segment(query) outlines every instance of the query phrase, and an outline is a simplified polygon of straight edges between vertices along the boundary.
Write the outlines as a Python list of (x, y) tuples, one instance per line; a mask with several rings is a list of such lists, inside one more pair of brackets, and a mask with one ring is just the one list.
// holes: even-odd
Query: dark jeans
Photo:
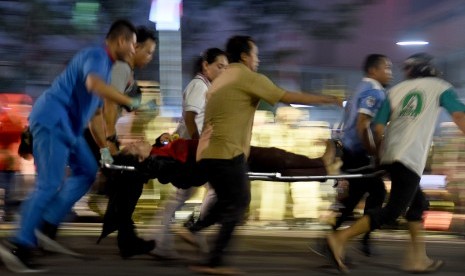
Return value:
[(250, 183), (246, 174), (247, 170), (247, 165), (243, 154), (231, 159), (204, 159), (199, 162), (199, 167), (207, 174), (209, 183), (214, 190), (217, 196), (217, 200), (203, 220), (199, 220), (189, 228), (193, 231), (197, 231), (219, 222), (221, 226), (213, 248), (209, 255), (208, 266), (218, 266), (223, 264), (223, 252), (229, 243), (236, 225), (243, 221), (245, 213), (251, 198)]
[(391, 189), (389, 198), (387, 204), (381, 209), (370, 210), (367, 212), (370, 217), (370, 226), (372, 230), (380, 228), (381, 225), (394, 223), (398, 217), (404, 213), (407, 220), (411, 222), (422, 221), (423, 212), (429, 208), (429, 203), (420, 187), (420, 176), (403, 165), (399, 162), (396, 162), (386, 167), (391, 177)]
[[(134, 241), (137, 237), (134, 224), (132, 217), (139, 199), (142, 193), (144, 185), (148, 180), (136, 172), (121, 172), (113, 171), (112, 173), (106, 172), (105, 176), (99, 177), (106, 177), (105, 183), (97, 188), (97, 193), (107, 195), (108, 199), (107, 208), (104, 217), (102, 232), (97, 242), (104, 238), (111, 233), (117, 230), (118, 232), (117, 239), (119, 248), (122, 249), (130, 247), (134, 244)], [(89, 128), (85, 128), (84, 136), (97, 162), (100, 162), (100, 149), (93, 137)]]
[[(348, 195), (341, 202), (344, 206), (341, 212), (341, 214), (336, 221), (334, 228), (335, 229), (339, 228), (348, 217), (352, 215), (354, 209), (363, 197), (364, 195), (368, 193), (365, 203), (364, 213), (371, 209), (381, 209), (381, 208), (386, 196), (386, 190), (385, 185), (381, 177), (374, 177), (372, 178), (367, 178), (349, 179)], [(341, 170), (359, 168), (370, 164), (368, 156), (360, 154), (354, 154), (346, 150), (343, 150), (343, 166)], [(363, 173), (370, 173), (370, 171), (362, 172)]]

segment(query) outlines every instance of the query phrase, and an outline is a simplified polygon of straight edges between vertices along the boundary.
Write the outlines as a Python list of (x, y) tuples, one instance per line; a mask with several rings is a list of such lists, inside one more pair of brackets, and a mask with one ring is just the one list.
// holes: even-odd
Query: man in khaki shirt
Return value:
[(188, 227), (186, 235), (190, 235), (217, 222), (221, 224), (218, 236), (208, 258), (207, 262), (191, 266), (192, 270), (203, 273), (224, 274), (239, 274), (237, 270), (225, 267), (223, 261), (223, 252), (230, 240), (236, 225), (242, 221), (247, 207), (250, 201), (250, 185), (247, 175), (247, 170), (246, 160), (249, 153), (254, 114), (261, 99), (273, 105), (277, 102), (307, 104), (332, 104), (342, 106), (341, 100), (334, 97), (314, 94), (289, 92), (276, 86), (265, 76), (256, 72), (259, 63), (257, 46), (250, 36), (234, 36), (227, 41), (226, 50), (230, 64), (227, 70), (215, 80), (207, 93), (204, 128), (201, 135), (197, 152), (197, 158), (201, 169), (206, 171), (209, 182), (217, 195), (217, 202), (203, 219)]

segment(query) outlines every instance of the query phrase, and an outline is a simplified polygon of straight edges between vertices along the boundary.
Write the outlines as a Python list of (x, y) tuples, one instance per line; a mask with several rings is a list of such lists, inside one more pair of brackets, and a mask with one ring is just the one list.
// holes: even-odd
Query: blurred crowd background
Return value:
[[(159, 112), (126, 113), (118, 122), (118, 132), (123, 143), (142, 138), (153, 140), (163, 132), (173, 132), (180, 117), (182, 90), (191, 78), (194, 59), (206, 48), (223, 47), (228, 37), (237, 34), (251, 35), (257, 42), (261, 62), (259, 70), (283, 88), (349, 97), (362, 77), (361, 65), (366, 55), (373, 53), (385, 54), (393, 60), (394, 84), (402, 80), (401, 62), (415, 52), (428, 52), (436, 57), (435, 62), (443, 73), (444, 78), (453, 84), (461, 98), (465, 99), (465, 37), (462, 32), (465, 21), (465, 6), (461, 0), (336, 0), (332, 1), (310, 0), (152, 0), (33, 0), (11, 1), (0, 0), (0, 167), (1, 171), (0, 206), (0, 220), (7, 220), (4, 209), (7, 192), (12, 206), (18, 206), (31, 188), (35, 175), (33, 161), (20, 159), (16, 154), (19, 134), (27, 123), (27, 116), (35, 100), (61, 71), (69, 59), (80, 49), (89, 45), (102, 43), (108, 26), (116, 19), (127, 18), (137, 25), (144, 25), (157, 31), (159, 42), (154, 60), (145, 69), (136, 71), (136, 76), (143, 91), (143, 100), (156, 99), (160, 106)], [(431, 146), (429, 162), (422, 184), (433, 202), (426, 223), (428, 229), (463, 233), (465, 229), (465, 167), (462, 163), (465, 156), (464, 138), (450, 121), (450, 117), (444, 112), (438, 124), (434, 142)], [(252, 144), (259, 146), (273, 146), (317, 158), (324, 152), (324, 140), (338, 137), (343, 110), (335, 107), (298, 106), (271, 106), (262, 103), (256, 117)], [(330, 216), (329, 209), (343, 190), (333, 188), (334, 181), (282, 183), (253, 181), (253, 198), (249, 211), (248, 223), (263, 226), (291, 227), (295, 226), (318, 227)], [(136, 222), (147, 223), (173, 188), (169, 185), (161, 185), (155, 180), (147, 184), (136, 213)], [(105, 204), (104, 197), (98, 197), (91, 192), (75, 206), (72, 219), (92, 218), (96, 220)], [(178, 10), (180, 29), (164, 30), (149, 18), (155, 7)], [(201, 190), (178, 215), (182, 219), (196, 209), (202, 198)], [(426, 40), (428, 45), (404, 47), (395, 44), (401, 40)]]

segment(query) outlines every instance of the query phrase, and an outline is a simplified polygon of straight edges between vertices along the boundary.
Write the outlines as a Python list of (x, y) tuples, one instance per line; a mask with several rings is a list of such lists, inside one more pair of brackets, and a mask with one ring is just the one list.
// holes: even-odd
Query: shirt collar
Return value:
[(381, 90), (385, 90), (385, 88), (376, 80), (368, 77), (364, 77), (362, 80), (366, 82), (368, 82), (372, 84), (374, 89)]
[(207, 86), (208, 87), (210, 87), (211, 84), (207, 77), (201, 73), (198, 73), (196, 76), (196, 78), (198, 78), (202, 80)]
[(115, 60), (112, 56), (108, 48), (109, 47), (105, 47), (105, 50), (110, 59), (114, 64)]

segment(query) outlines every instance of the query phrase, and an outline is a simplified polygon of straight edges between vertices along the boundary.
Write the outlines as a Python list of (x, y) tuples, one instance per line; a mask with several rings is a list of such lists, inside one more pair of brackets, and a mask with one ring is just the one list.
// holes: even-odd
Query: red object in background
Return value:
[(19, 169), (19, 157), (17, 152), (22, 131), (27, 124), (27, 120), (32, 106), (32, 99), (28, 95), (22, 94), (0, 93), (0, 170), (12, 170), (14, 171)]
[(434, 230), (447, 231), (450, 227), (452, 220), (453, 216), (453, 212), (439, 211), (425, 211), (424, 214), (424, 228), (427, 230)]
[(21, 133), (23, 129), (23, 125), (19, 117), (14, 114), (10, 114), (6, 112), (0, 111), (0, 148), (5, 149), (9, 148), (13, 144), (19, 142)]
[(27, 117), (29, 113), (32, 106), (32, 100), (30, 96), (23, 94), (2, 93), (0, 96), (0, 148), (4, 149), (8, 148), (19, 141), (21, 133), (27, 123)]

